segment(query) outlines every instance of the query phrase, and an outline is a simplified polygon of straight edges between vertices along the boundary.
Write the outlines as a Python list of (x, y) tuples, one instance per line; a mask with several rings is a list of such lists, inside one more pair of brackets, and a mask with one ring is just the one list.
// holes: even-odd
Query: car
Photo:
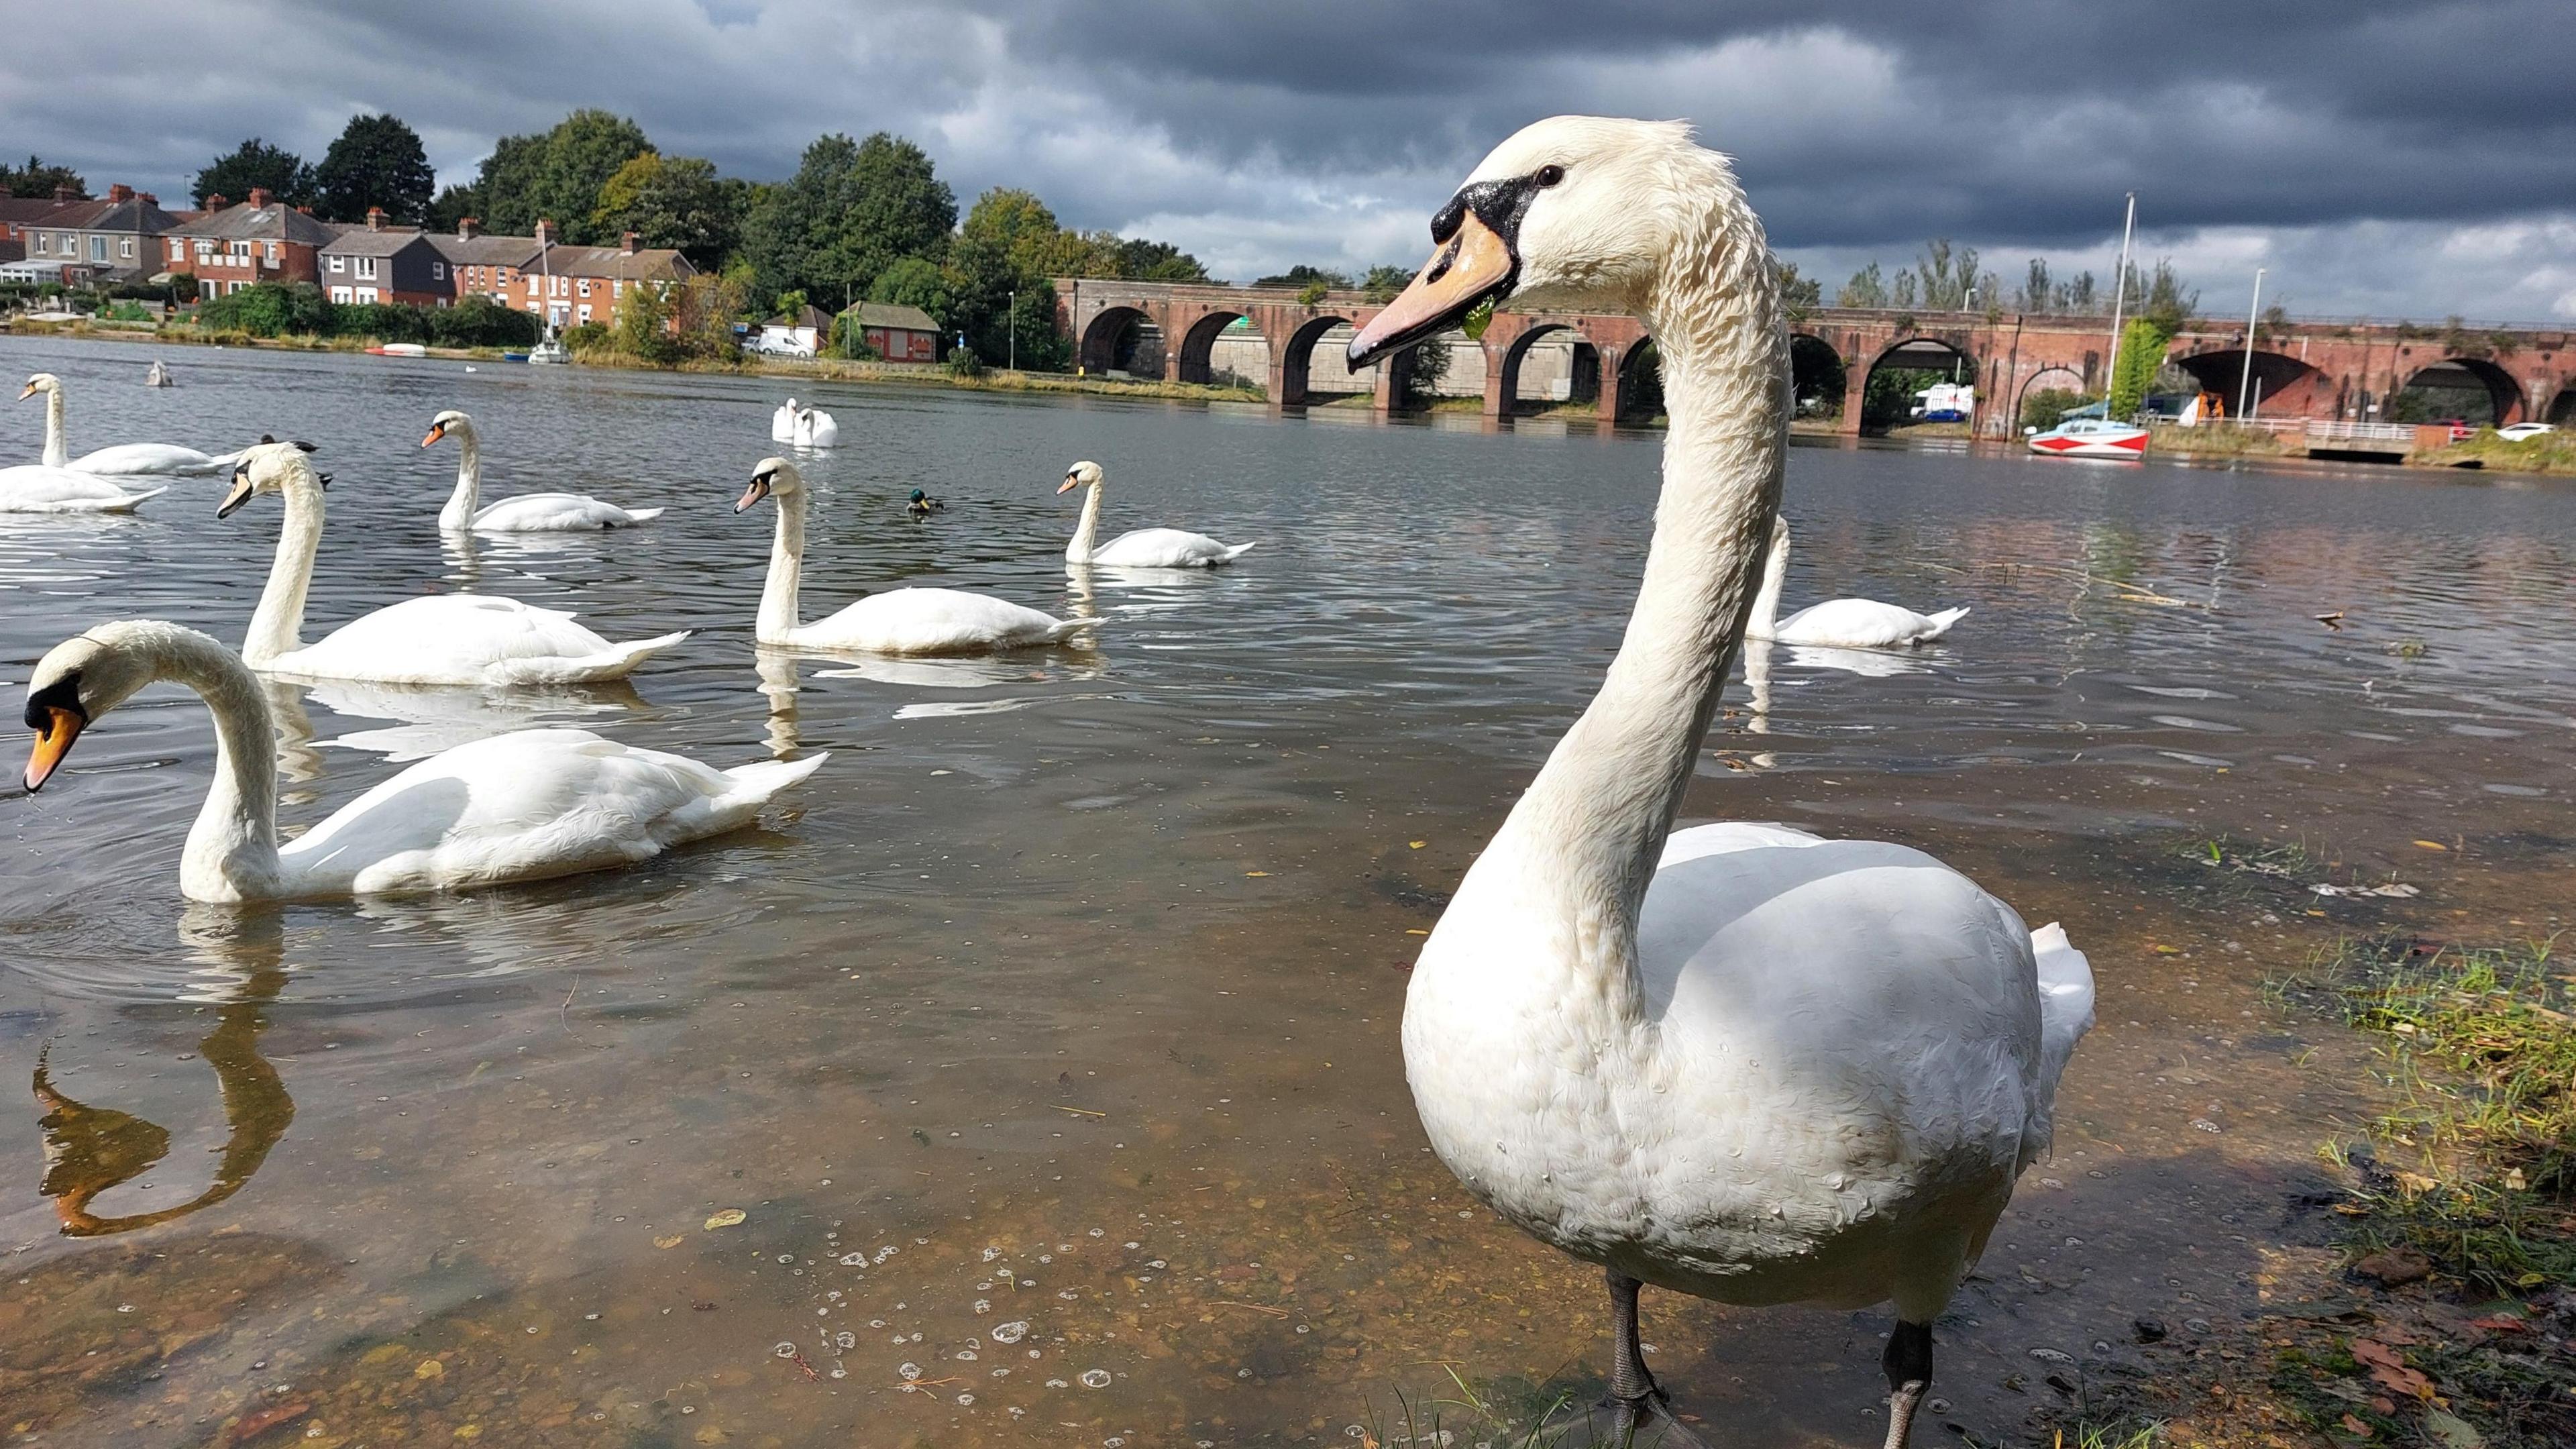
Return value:
[(2510, 441), (2521, 441), (2553, 433), (2557, 430), (2553, 424), (2542, 422), (2522, 422), (2504, 426), (2497, 430), (2500, 437)]

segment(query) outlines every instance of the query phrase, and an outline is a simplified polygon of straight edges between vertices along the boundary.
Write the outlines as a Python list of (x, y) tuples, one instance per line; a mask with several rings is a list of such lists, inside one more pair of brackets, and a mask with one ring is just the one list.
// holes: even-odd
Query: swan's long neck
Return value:
[(1662, 492), (1641, 588), (1621, 646), (1594, 701), (1563, 738), (1486, 852), (1508, 864), (1482, 888), (1504, 892), (1479, 904), (1479, 911), (1522, 919), (1565, 947), (1563, 994), (1597, 1000), (1618, 1020), (1645, 1020), (1643, 988), (1636, 970), (1636, 922), (1744, 624), (1764, 543), (1778, 507), (1786, 442), (1788, 359), (1776, 280), (1760, 225), (1731, 187), (1724, 187), (1645, 299), (1642, 310), (1662, 355), (1669, 419)]
[(241, 658), (252, 667), (264, 667), (278, 657), (301, 649), (300, 629), (324, 521), (325, 506), (320, 483), (300, 458), (292, 462), (283, 491), (285, 517), (270, 576), (246, 634)]
[(46, 389), (46, 435), (42, 459), (44, 465), (58, 468), (67, 466), (69, 459), (67, 437), (65, 401), (60, 386)]
[(802, 487), (773, 493), (778, 516), (770, 565), (756, 621), (755, 637), (758, 642), (785, 643), (799, 628), (799, 600), (806, 527), (806, 501)]
[(447, 429), (459, 442), (459, 465), (456, 486), (440, 513), (438, 523), (442, 531), (468, 530), (479, 507), (480, 471), (479, 439), (471, 426)]
[(1105, 488), (1105, 482), (1089, 484), (1086, 488), (1086, 496), (1076, 529), (1068, 545), (1065, 556), (1068, 562), (1077, 564), (1088, 563), (1092, 556)]
[(1768, 639), (1775, 634), (1778, 605), (1783, 589), (1790, 544), (1786, 524), (1775, 523), (1765, 562), (1762, 580), (1749, 617), (1746, 632), (1749, 638)]
[(188, 836), (181, 863), (181, 890), (190, 899), (206, 901), (253, 899), (278, 895), (282, 873), (276, 832), (276, 746), (272, 715), (257, 676), (217, 642), (193, 631), (173, 629), (153, 640), (152, 657), (157, 677), (186, 685), (203, 697), (215, 720), (218, 744), (214, 778), (205, 803)]

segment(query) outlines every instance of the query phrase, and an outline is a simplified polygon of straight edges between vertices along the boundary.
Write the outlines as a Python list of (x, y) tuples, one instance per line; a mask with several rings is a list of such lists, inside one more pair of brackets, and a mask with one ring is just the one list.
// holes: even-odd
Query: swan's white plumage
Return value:
[(132, 493), (100, 477), (66, 468), (29, 464), (0, 468), (0, 513), (129, 513), (147, 500), (167, 491), (166, 486)]
[(829, 448), (838, 444), (838, 425), (830, 413), (807, 406), (797, 412), (790, 440), (796, 446), (810, 449)]
[(470, 416), (462, 411), (446, 410), (437, 415), (423, 443), (424, 448), (452, 434), (459, 443), (458, 480), (438, 519), (443, 532), (563, 532), (592, 531), (629, 526), (656, 518), (664, 511), (659, 508), (630, 510), (590, 496), (567, 492), (546, 492), (517, 495), (486, 505), (480, 503), (481, 472), (479, 432)]
[(774, 411), (771, 428), (772, 442), (794, 443), (799, 407), (797, 401), (791, 397)]
[(361, 616), (309, 645), (300, 640), (302, 619), (325, 516), (324, 492), (300, 450), (293, 444), (265, 444), (247, 450), (237, 491), (283, 493), (286, 515), (272, 572), (245, 638), (242, 658), (254, 668), (292, 677), (350, 679), (392, 684), (479, 686), (592, 682), (626, 675), (650, 656), (689, 637), (686, 631), (630, 642), (612, 642), (576, 622), (572, 614), (497, 597), (462, 594), (416, 597)]
[(20, 398), (44, 393), (46, 430), (41, 462), (45, 466), (100, 476), (204, 476), (222, 473), (232, 467), (240, 455), (211, 456), (197, 450), (166, 444), (130, 444), (108, 447), (72, 460), (68, 451), (64, 384), (55, 374), (37, 373), (29, 377)]
[(1784, 644), (1850, 649), (1901, 649), (1936, 641), (1971, 610), (1964, 606), (1925, 615), (1896, 605), (1858, 598), (1833, 599), (1808, 607), (1782, 621), (1775, 618), (1790, 549), (1789, 527), (1785, 519), (1776, 522), (1768, 552), (1765, 577), (1747, 628), (1748, 636)]
[(1094, 544), (1105, 493), (1105, 475), (1098, 463), (1086, 461), (1073, 464), (1059, 493), (1078, 486), (1087, 490), (1077, 526), (1065, 552), (1068, 564), (1120, 568), (1204, 568), (1229, 563), (1252, 549), (1255, 544), (1229, 545), (1206, 535), (1162, 526), (1128, 531), (1104, 544)]

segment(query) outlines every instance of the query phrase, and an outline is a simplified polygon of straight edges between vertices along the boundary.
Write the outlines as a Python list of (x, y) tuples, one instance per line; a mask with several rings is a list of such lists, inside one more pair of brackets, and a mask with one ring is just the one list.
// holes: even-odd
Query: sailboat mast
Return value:
[(2121, 343), (2126, 272), (2128, 267), (2135, 212), (2135, 195), (2134, 191), (2127, 194), (2126, 215), (2118, 264), (2115, 269), (2115, 292), (2108, 367), (2104, 379), (2104, 420), (2110, 422), (2110, 396), (2118, 362)]

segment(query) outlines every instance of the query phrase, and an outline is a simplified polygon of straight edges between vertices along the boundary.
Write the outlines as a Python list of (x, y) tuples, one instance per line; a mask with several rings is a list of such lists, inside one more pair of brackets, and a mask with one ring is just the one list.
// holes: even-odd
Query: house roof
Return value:
[(415, 244), (430, 240), (418, 228), (389, 228), (372, 231), (362, 225), (346, 227), (337, 238), (321, 247), (322, 252), (335, 255), (389, 257)]
[(179, 224), (174, 217), (171, 224), (191, 238), (277, 240), (320, 246), (334, 240), (342, 228), (277, 202), (262, 208), (242, 203), (205, 215), (193, 222)]
[(795, 316), (781, 314), (767, 319), (762, 325), (766, 327), (809, 327), (821, 332), (830, 330), (833, 318), (817, 308), (809, 304), (800, 308)]
[(431, 244), (452, 264), (522, 268), (533, 265), (537, 250), (535, 238), (499, 235), (479, 235), (468, 238), (449, 233), (430, 235)]
[(696, 274), (696, 268), (675, 249), (639, 249), (631, 254), (617, 247), (558, 245), (552, 248), (545, 264), (557, 275), (628, 280), (674, 280)]
[(941, 330), (938, 323), (921, 309), (907, 305), (871, 302), (853, 304), (843, 315), (855, 314), (862, 327), (892, 328), (937, 333)]
[(19, 197), (13, 196), (0, 196), (0, 223), (18, 226), (33, 225), (68, 205), (83, 205), (87, 203), (68, 203), (57, 201), (50, 196), (40, 197)]

